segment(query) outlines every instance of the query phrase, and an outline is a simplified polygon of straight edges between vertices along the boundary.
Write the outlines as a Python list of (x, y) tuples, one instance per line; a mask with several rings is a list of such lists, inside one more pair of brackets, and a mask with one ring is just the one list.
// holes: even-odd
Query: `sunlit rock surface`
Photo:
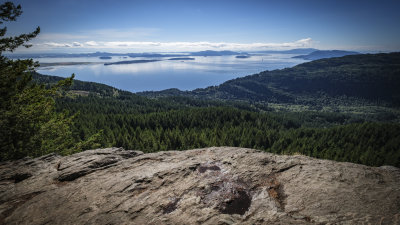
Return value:
[(400, 224), (400, 169), (393, 167), (370, 167), (354, 164), (315, 159), (303, 156), (280, 156), (245, 148), (215, 147), (211, 148), (182, 151), (173, 151), (144, 154), (138, 151), (127, 151), (117, 148), (91, 150), (65, 157), (49, 155), (34, 159), (28, 159), (0, 163), (0, 224)]

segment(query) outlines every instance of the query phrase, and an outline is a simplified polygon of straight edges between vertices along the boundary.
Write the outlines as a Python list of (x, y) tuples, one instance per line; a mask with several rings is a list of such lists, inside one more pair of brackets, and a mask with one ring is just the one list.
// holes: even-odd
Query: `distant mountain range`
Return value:
[(360, 54), (360, 53), (352, 51), (334, 50), (317, 50), (305, 55), (301, 55), (292, 57), (293, 58), (300, 58), (306, 60), (315, 60), (325, 58), (340, 57), (348, 55), (351, 55)]
[(189, 57), (177, 57), (175, 58), (170, 58), (167, 60), (183, 60), (181, 61), (186, 60), (195, 60), (195, 58)]
[(299, 49), (283, 50), (273, 50), (261, 51), (257, 51), (257, 53), (261, 53), (278, 54), (307, 54), (311, 53), (315, 51), (318, 51), (318, 49), (312, 48), (297, 48)]
[[(133, 57), (131, 58), (140, 57), (153, 57), (151, 58), (160, 57), (177, 57), (200, 56), (216, 56), (239, 55), (248, 55), (250, 54), (245, 52), (227, 51), (219, 51), (208, 50), (204, 51), (193, 52), (177, 53), (112, 53), (106, 52), (84, 53), (44, 53), (22, 54), (6, 54), (7, 57), (12, 58), (65, 58), (88, 57), (99, 57), (106, 58), (114, 56), (127, 57)], [(300, 48), (302, 49), (282, 50), (256, 51), (252, 52), (253, 53), (281, 54), (308, 54), (313, 52), (318, 51), (318, 49), (310, 48)]]
[(248, 54), (243, 52), (225, 51), (219, 51), (205, 50), (207, 51), (202, 51), (189, 53), (190, 55), (195, 56), (220, 56), (235, 55)]
[(91, 57), (98, 57), (102, 59), (109, 59), (114, 56), (127, 58), (128, 57), (134, 58), (138, 57), (151, 58), (176, 57), (203, 56), (239, 56), (239, 58), (244, 58), (249, 57), (253, 54), (257, 54), (261, 53), (266, 54), (288, 54), (299, 55), (292, 58), (299, 58), (307, 60), (314, 60), (323, 58), (338, 57), (354, 54), (360, 54), (356, 52), (337, 50), (320, 50), (312, 48), (298, 48), (300, 49), (282, 50), (256, 51), (249, 53), (245, 52), (227, 51), (216, 51), (210, 50), (194, 52), (176, 53), (112, 53), (106, 52), (84, 53), (77, 53), (73, 54), (65, 53), (46, 53), (24, 54), (7, 54), (6, 56), (10, 58), (68, 58)]

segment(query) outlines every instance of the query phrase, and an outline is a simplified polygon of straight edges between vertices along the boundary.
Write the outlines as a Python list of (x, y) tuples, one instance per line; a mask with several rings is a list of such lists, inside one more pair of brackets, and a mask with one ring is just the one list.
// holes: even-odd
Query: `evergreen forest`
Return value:
[[(171, 150), (182, 150), (215, 146), (230, 146), (252, 148), (279, 154), (300, 154), (318, 158), (357, 163), (373, 166), (390, 165), (400, 167), (400, 53), (351, 55), (337, 58), (321, 59), (280, 70), (268, 71), (228, 81), (220, 85), (191, 91), (172, 89), (156, 92), (131, 93), (102, 84), (73, 80), (74, 75), (67, 79), (39, 74), (34, 71), (39, 65), (31, 59), (13, 60), (4, 56), (3, 52), (12, 52), (19, 47), (31, 47), (26, 43), (40, 34), (40, 27), (30, 33), (12, 37), (6, 36), (7, 26), (0, 30), (0, 105), (0, 161), (45, 155), (50, 153), (69, 154), (95, 148), (114, 147), (151, 152)], [(21, 6), (6, 1), (0, 8), (0, 23), (14, 21), (22, 14)]]

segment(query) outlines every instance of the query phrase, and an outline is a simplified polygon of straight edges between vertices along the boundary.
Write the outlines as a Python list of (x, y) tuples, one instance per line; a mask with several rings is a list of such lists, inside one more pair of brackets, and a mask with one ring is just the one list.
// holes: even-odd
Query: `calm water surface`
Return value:
[(75, 73), (75, 79), (103, 83), (121, 89), (135, 92), (176, 88), (183, 90), (191, 90), (219, 84), (231, 79), (261, 72), (261, 71), (279, 69), (293, 66), (307, 61), (300, 59), (296, 59), (290, 58), (295, 55), (283, 54), (272, 54), (268, 55), (256, 55), (243, 59), (239, 59), (234, 56), (193, 56), (194, 60), (166, 60), (169, 58), (157, 58), (162, 61), (145, 63), (112, 65), (104, 66), (103, 63), (127, 60), (151, 59), (149, 58), (135, 58), (113, 57), (112, 59), (104, 60), (94, 57), (64, 58), (42, 58), (34, 59), (42, 63), (59, 62), (97, 62), (100, 64), (78, 65), (60, 66), (40, 67), (37, 71), (42, 74), (67, 77)]

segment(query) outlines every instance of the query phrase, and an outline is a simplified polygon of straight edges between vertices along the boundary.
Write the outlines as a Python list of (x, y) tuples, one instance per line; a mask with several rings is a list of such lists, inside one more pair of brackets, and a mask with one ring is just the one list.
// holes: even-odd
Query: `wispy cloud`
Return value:
[[(255, 43), (214, 42), (201, 41), (193, 42), (173, 42), (141, 41), (144, 40), (151, 40), (160, 39), (162, 30), (155, 28), (137, 28), (115, 29), (98, 29), (78, 31), (71, 33), (47, 33), (41, 34), (32, 41), (33, 46), (29, 51), (51, 52), (85, 52), (99, 51), (122, 52), (150, 52), (173, 51), (177, 52), (182, 51), (195, 51), (211, 49), (212, 50), (235, 50), (248, 51), (257, 50), (280, 49), (285, 49), (307, 47), (312, 47), (315, 42), (310, 38), (306, 38), (290, 42), (278, 43), (263, 42)], [(21, 51), (28, 51), (25, 49), (18, 49)]]
[(77, 31), (73, 34), (69, 33), (41, 33), (35, 40), (38, 42), (53, 42), (58, 41), (62, 42), (71, 41), (78, 41), (82, 42), (89, 41), (93, 40), (94, 36), (97, 39), (93, 41), (119, 40), (125, 41), (138, 39), (139, 38), (141, 39), (150, 37), (158, 33), (160, 29), (154, 28), (130, 28), (128, 29), (95, 29), (91, 30)]
[(46, 42), (46, 43), (34, 45), (37, 46), (42, 46), (40, 45), (52, 48), (68, 48), (73, 47), (73, 44), (65, 43), (60, 43), (50, 42)]
[(82, 44), (78, 42), (74, 42), (71, 44), (75, 47), (83, 47), (83, 44)]
[(83, 47), (95, 47), (100, 45), (96, 42), (94, 41), (93, 41), (89, 41), (85, 42)]
[(91, 41), (79, 42), (75, 41), (71, 42), (61, 42), (63, 43), (51, 42), (37, 43), (33, 46), (42, 50), (47, 47), (50, 50), (61, 49), (59, 50), (72, 49), (103, 50), (120, 51), (193, 51), (210, 49), (213, 50), (239, 50), (246, 51), (276, 49), (285, 49), (309, 47), (313, 46), (313, 41), (310, 37), (291, 42), (277, 43), (240, 43), (218, 42), (150, 42), (128, 41), (110, 41), (106, 42), (102, 41)]
[(71, 40), (77, 40), (84, 39), (92, 37), (91, 36), (87, 34), (75, 34), (57, 33), (41, 33), (37, 38), (36, 40), (43, 41), (51, 41), (60, 40), (64, 41)]

